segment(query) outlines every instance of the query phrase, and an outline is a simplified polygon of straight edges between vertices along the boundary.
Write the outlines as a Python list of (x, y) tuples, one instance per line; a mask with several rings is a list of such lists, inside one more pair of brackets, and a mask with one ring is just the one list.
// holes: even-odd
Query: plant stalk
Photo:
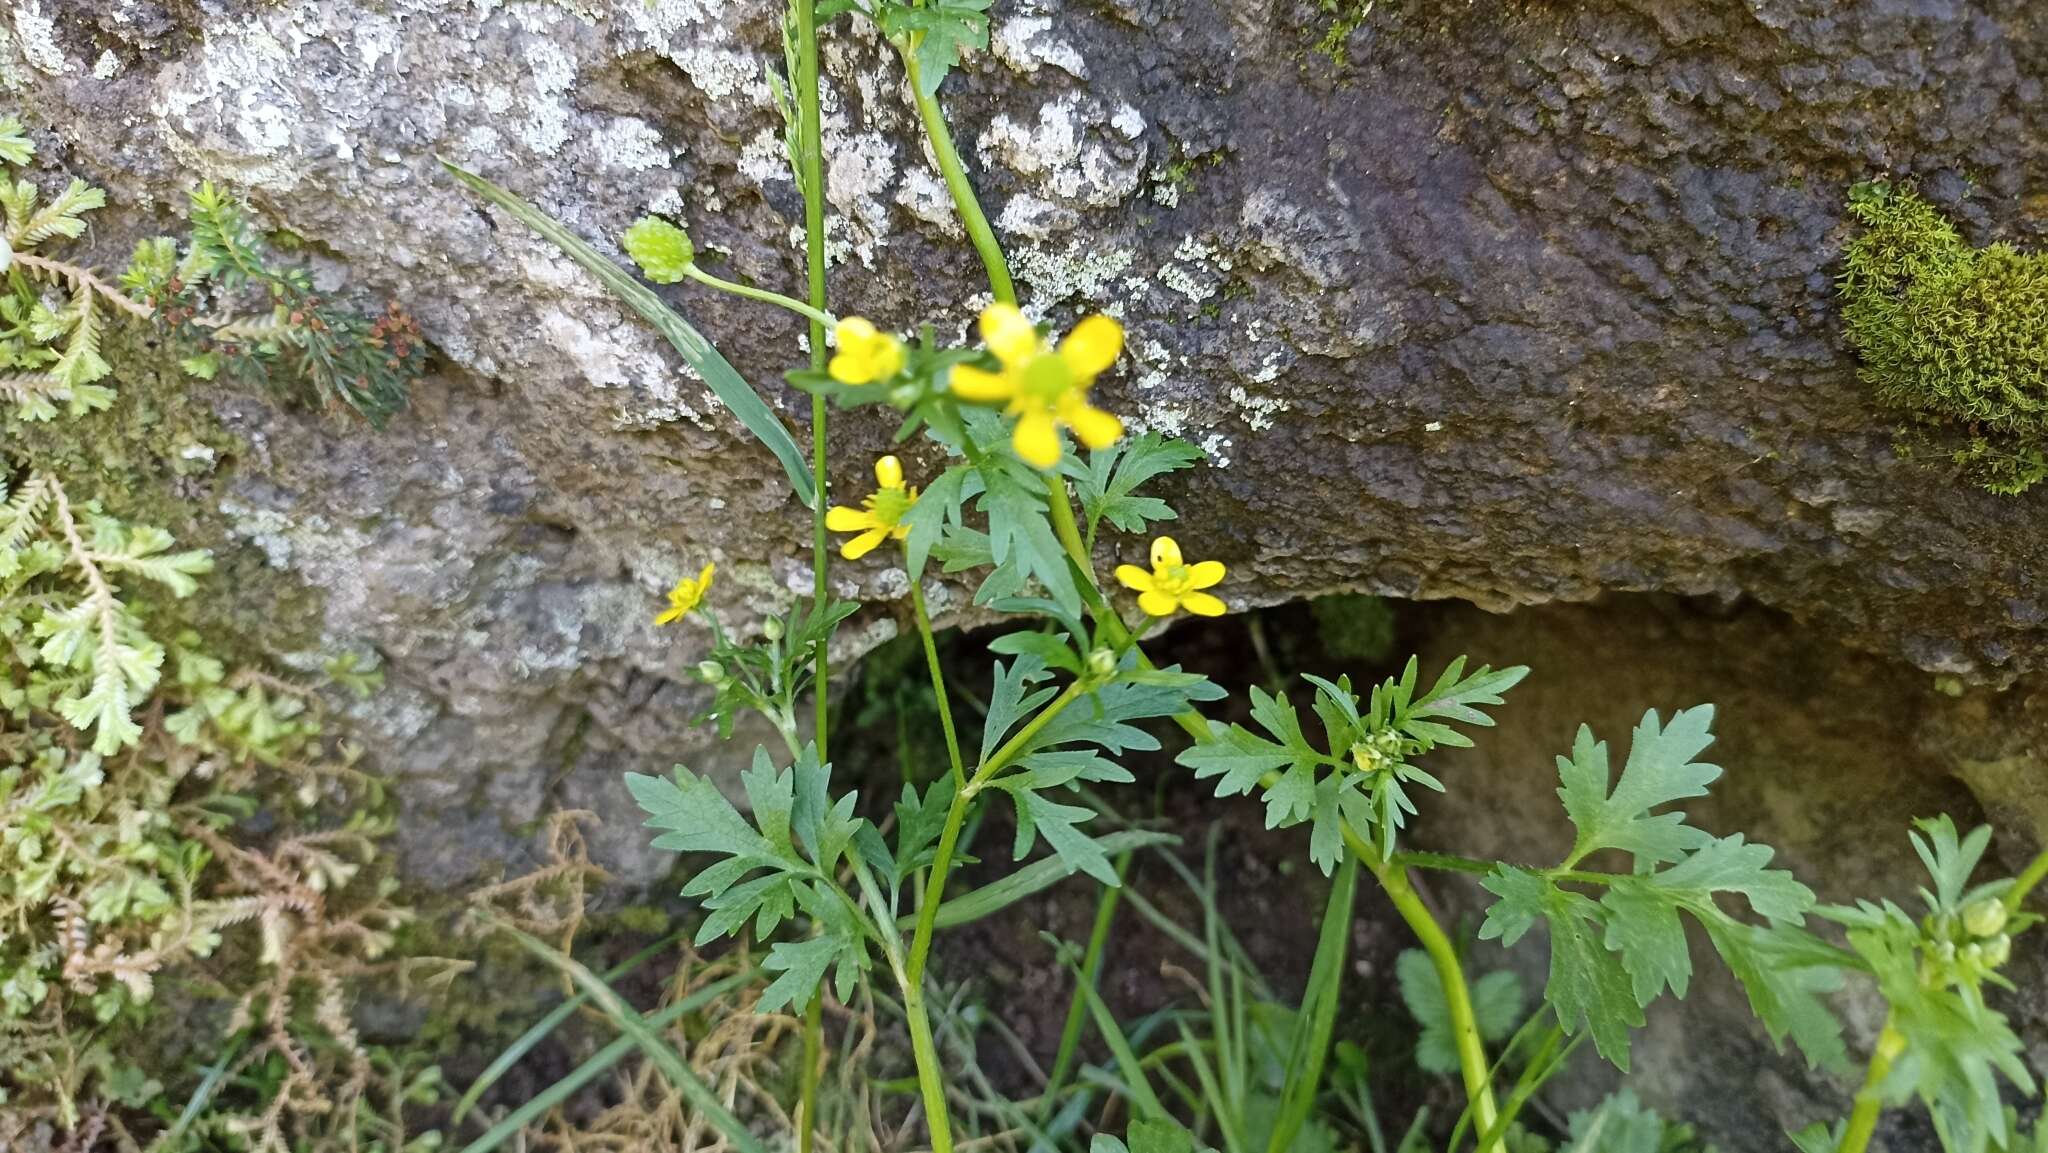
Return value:
[(1895, 1027), (1892, 1016), (1888, 1013), (1868, 1065), (1865, 1078), (1855, 1097), (1855, 1103), (1837, 1148), (1837, 1153), (1865, 1153), (1883, 1108), (1882, 1086), (1890, 1075), (1893, 1065), (1906, 1049), (1906, 1039)]
[(935, 93), (927, 95), (915, 54), (916, 44), (909, 41), (899, 41), (896, 45), (903, 62), (928, 143), (966, 231), (984, 266), (995, 302), (1014, 305), (1016, 295), (1010, 271), (998, 240), (968, 178)]
[[(903, 1007), (912, 1042), (913, 1055), (932, 1147), (930, 1153), (952, 1153), (953, 1144), (942, 1070), (924, 996), (922, 977), (913, 980), (906, 964), (901, 938), (890, 905), (885, 901), (865, 861), (855, 860), (855, 875), (878, 928), (884, 952), (903, 998)], [(935, 910), (939, 902), (928, 893), (926, 905)]]
[(919, 632), (926, 659), (930, 679), (940, 717), (951, 769), (957, 786), (965, 786), (967, 777), (949, 702), (940, 660), (936, 647), (934, 632), (919, 582), (913, 581), (911, 591), (915, 622)]
[[(827, 363), (825, 343), (828, 324), (824, 221), (825, 200), (822, 155), (822, 128), (819, 56), (815, 0), (791, 0), (797, 50), (796, 76), (792, 78), (797, 107), (798, 173), (804, 192), (807, 307), (797, 310), (809, 319), (810, 362), (813, 370), (823, 370)], [(821, 395), (813, 395), (811, 409), (813, 441), (811, 460), (814, 490), (812, 534), (814, 608), (821, 612), (828, 601), (829, 540), (827, 532), (828, 480), (827, 400)], [(803, 1063), (800, 1083), (797, 1153), (812, 1153), (817, 1126), (816, 1107), (823, 1070), (822, 987), (805, 1010), (802, 1035)], [(819, 644), (815, 650), (813, 679), (815, 739), (820, 762), (828, 760), (830, 663), (827, 644)]]
[(980, 765), (973, 777), (956, 789), (937, 845), (923, 899), (920, 904), (906, 968), (908, 976), (922, 982), (939, 909), (943, 902), (945, 885), (972, 800), (982, 787), (1020, 754), (1039, 731), (1082, 694), (1077, 680)]
[[(836, 318), (824, 311), (822, 304), (808, 304), (783, 294), (725, 279), (705, 271), (694, 263), (685, 267), (685, 273), (690, 279), (715, 290), (746, 299), (769, 304), (785, 309), (809, 320), (814, 334), (836, 323)], [(814, 367), (823, 367), (817, 356), (823, 352), (822, 336), (812, 340)]]
[[(1469, 988), (1453, 944), (1415, 891), (1407, 869), (1382, 862), (1377, 852), (1348, 829), (1344, 832), (1351, 851), (1370, 869), (1432, 962), (1443, 990), (1462, 1079), (1471, 1108), (1474, 1130), (1482, 1134), (1492, 1134), (1499, 1116), (1490, 1075), (1490, 1068), (1474, 1012)], [(1479, 1146), (1479, 1153), (1505, 1153), (1505, 1142), (1495, 1133), (1490, 1141)]]
[(2031, 891), (2048, 879), (2048, 849), (2043, 849), (2020, 875), (2006, 895), (2005, 901), (2010, 912), (2018, 912)]

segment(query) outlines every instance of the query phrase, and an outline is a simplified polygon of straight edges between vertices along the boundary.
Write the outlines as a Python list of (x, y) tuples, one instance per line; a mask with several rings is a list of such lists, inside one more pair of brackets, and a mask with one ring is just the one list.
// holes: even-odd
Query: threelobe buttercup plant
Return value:
[[(715, 592), (711, 565), (672, 591), (664, 624), (695, 614), (712, 630), (713, 650), (696, 672), (716, 694), (707, 718), (729, 736), (738, 713), (756, 711), (781, 735), (781, 749), (758, 748), (742, 782), (751, 811), (743, 816), (711, 782), (679, 767), (673, 778), (629, 777), (661, 847), (711, 860), (683, 889), (705, 909), (699, 944), (748, 930), (770, 945), (759, 1011), (794, 1008), (807, 1022), (796, 1141), (808, 1150), (821, 1060), (819, 1003), (828, 988), (843, 1001), (863, 982), (887, 982), (909, 1031), (932, 1149), (954, 1148), (947, 1073), (927, 1008), (930, 954), (938, 931), (987, 914), (1077, 871), (1116, 887), (1115, 858), (1155, 835), (1100, 832), (1077, 787), (1130, 781), (1119, 755), (1160, 745), (1138, 722), (1171, 716), (1192, 740), (1177, 759), (1224, 796), (1258, 792), (1272, 827), (1306, 826), (1308, 857), (1334, 880), (1309, 987), (1295, 1021), (1281, 1102), (1256, 1129), (1170, 1113), (1098, 1001), (1089, 1010), (1117, 1059), (1136, 1153), (1175, 1153), (1215, 1141), (1235, 1153), (1294, 1149), (1318, 1101), (1359, 874), (1370, 876), (1417, 937), (1442, 997), (1430, 999), (1469, 1102), (1450, 1144), (1506, 1153), (1522, 1107), (1585, 1041), (1625, 1071), (1631, 1033), (1662, 994), (1685, 995), (1693, 970), (1684, 921), (1697, 923), (1744, 988), (1773, 1041), (1793, 1040), (1816, 1065), (1845, 1063), (1841, 1031), (1822, 998), (1849, 972), (1871, 976), (1892, 1010), (1849, 1119), (1797, 1135), (1802, 1149), (1863, 1150), (1880, 1109), (1919, 1096), (1959, 1153), (2013, 1147), (1998, 1080), (2031, 1090), (2016, 1038), (1987, 1000), (2018, 934), (2038, 921), (2021, 903), (2048, 870), (2046, 854), (2017, 878), (1969, 888), (1989, 832), (1960, 839), (1944, 819), (1915, 837), (1937, 880), (1922, 920), (1888, 904), (1826, 909), (1760, 845), (1695, 829), (1673, 805), (1703, 795), (1721, 770), (1697, 759), (1709, 743), (1710, 706), (1642, 719), (1618, 779), (1604, 743), (1585, 730), (1559, 765), (1559, 795), (1578, 834), (1566, 858), (1547, 868), (1404, 850), (1400, 838), (1422, 794), (1446, 788), (1419, 760), (1436, 749), (1462, 747), (1527, 670), (1450, 666), (1426, 682), (1415, 667), (1370, 688), (1305, 677), (1320, 736), (1311, 735), (1289, 695), (1251, 690), (1251, 726), (1213, 724), (1194, 710), (1224, 694), (1204, 678), (1148, 661), (1140, 643), (1151, 626), (1180, 613), (1218, 615), (1222, 563), (1189, 560), (1170, 536), (1151, 540), (1148, 566), (1119, 565), (1114, 585), (1097, 577), (1098, 530), (1140, 535), (1176, 514), (1141, 485), (1200, 459), (1190, 446), (1154, 435), (1131, 437), (1090, 391), (1123, 349), (1119, 323), (1095, 314), (1053, 340), (1019, 308), (1003, 253), (968, 180), (936, 98), (961, 49), (986, 45), (986, 1), (794, 0), (784, 26), (788, 79), (777, 83), (791, 168), (805, 202), (806, 299), (721, 279), (699, 266), (685, 230), (649, 217), (624, 232), (624, 248), (650, 281), (694, 283), (790, 310), (809, 321), (810, 364), (789, 378), (812, 396), (810, 455), (717, 350), (634, 276), (510, 193), (450, 164), (464, 184), (552, 240), (650, 320), (781, 463), (812, 516), (814, 596), (745, 641), (728, 636), (705, 606)], [(930, 149), (991, 285), (974, 344), (951, 346), (928, 325), (909, 338), (827, 308), (817, 52), (818, 21), (837, 15), (870, 21), (900, 54)], [(909, 573), (910, 613), (922, 641), (950, 764), (926, 790), (905, 786), (887, 834), (831, 783), (826, 642), (853, 607), (828, 596), (829, 539), (851, 560), (887, 548)], [(1544, 1009), (1489, 1056), (1458, 949), (1416, 891), (1418, 868), (1474, 876), (1494, 898), (1481, 935), (1511, 945), (1543, 922), (1552, 952)], [(978, 743), (957, 733), (922, 588), (934, 560), (949, 574), (978, 573), (977, 605), (1030, 623), (991, 644), (998, 655)], [(830, 500), (824, 435), (830, 404), (889, 406), (902, 416), (897, 442), (928, 444), (926, 469), (891, 454), (873, 463), (876, 487), (855, 504)], [(1013, 808), (1019, 861), (1043, 838), (1052, 853), (979, 890), (953, 892), (962, 828), (997, 802)], [(653, 1054), (667, 1075), (745, 1151), (763, 1146), (682, 1063)], [(1846, 950), (1804, 929), (1809, 914), (1846, 926)], [(807, 693), (815, 719), (807, 739), (798, 721)], [(1093, 1149), (1115, 1153), (1126, 1140), (1103, 1134)], [(1136, 594), (1132, 616), (1113, 595), (1118, 586)], [(630, 1032), (638, 1016), (612, 1005)]]

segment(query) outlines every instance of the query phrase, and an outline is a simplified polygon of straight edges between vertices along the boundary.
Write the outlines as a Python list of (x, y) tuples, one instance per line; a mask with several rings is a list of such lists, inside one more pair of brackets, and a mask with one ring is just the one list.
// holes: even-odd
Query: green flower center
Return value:
[(1020, 374), (1024, 393), (1048, 403), (1055, 402), (1075, 384), (1072, 372), (1064, 360), (1055, 353), (1045, 353), (1035, 357), (1027, 363)]
[(1175, 596), (1191, 591), (1192, 575), (1189, 566), (1182, 564), (1157, 568), (1154, 572), (1155, 585), (1160, 592)]
[(864, 503), (881, 527), (896, 527), (916, 501), (904, 487), (885, 487), (874, 492)]

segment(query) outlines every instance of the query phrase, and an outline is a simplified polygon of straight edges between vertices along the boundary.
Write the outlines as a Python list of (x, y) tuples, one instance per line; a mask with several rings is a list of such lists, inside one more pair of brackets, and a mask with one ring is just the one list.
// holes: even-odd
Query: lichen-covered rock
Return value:
[[(998, 0), (990, 52), (970, 59), (941, 92), (1034, 315), (1104, 308), (1128, 325), (1131, 355), (1098, 393), (1136, 426), (1190, 437), (1211, 459), (1177, 494), (1189, 549), (1229, 561), (1238, 604), (1348, 588), (1501, 607), (1637, 589), (1752, 597), (1874, 658), (1811, 657), (1915, 763), (1953, 771), (2006, 829), (2048, 828), (2036, 685), (1928, 705), (1910, 667), (2001, 685), (2048, 665), (2047, 504), (1993, 496), (1927, 460), (1902, 460), (1841, 339), (1834, 288), (1850, 185), (1879, 175), (1913, 182), (1976, 242), (2041, 239), (2048, 26), (2033, 0), (1634, 0), (1565, 4), (1398, 0), (1328, 14), (1313, 0)], [(701, 634), (652, 626), (662, 590), (709, 559), (720, 564), (719, 611), (740, 629), (807, 586), (806, 521), (775, 465), (646, 328), (554, 250), (442, 177), (436, 155), (482, 170), (605, 248), (643, 211), (677, 217), (723, 275), (784, 288), (800, 282), (800, 215), (767, 77), (781, 62), (776, 0), (0, 0), (0, 85), (44, 137), (43, 157), (110, 189), (95, 239), (111, 264), (135, 237), (169, 229), (187, 188), (208, 177), (246, 194), (266, 225), (301, 239), (325, 290), (415, 311), (443, 366), (383, 433), (244, 395), (207, 390), (219, 428), (197, 431), (165, 482), (222, 555), (208, 607), (274, 660), (308, 669), (341, 652), (381, 652), (389, 687), (353, 711), (352, 729), (403, 796), (408, 869), (447, 886), (520, 854), (523, 824), (556, 804), (608, 812), (602, 859), (635, 878), (667, 867), (644, 848), (618, 774), (722, 756), (688, 727)], [(889, 322), (963, 331), (985, 292), (884, 46), (843, 19), (828, 31), (826, 120), (834, 304)], [(1732, 805), (1799, 862), (1902, 862), (1903, 841), (1858, 854), (1949, 787), (1907, 772), (1878, 794), (1853, 774), (1882, 744), (1815, 717)], [(798, 321), (687, 287), (666, 291), (796, 423), (807, 409), (779, 377), (797, 358)], [(848, 655), (892, 634), (905, 576), (879, 557), (835, 568), (836, 590), (878, 603), (842, 635)], [(1749, 1097), (1706, 1094), (1717, 1128), (1804, 1103), (1807, 1085), (1766, 1081)], [(834, 426), (849, 486), (887, 426), (855, 419)], [(1562, 726), (1591, 715), (1577, 693), (1522, 705)], [(125, 472), (110, 500), (156, 501)], [(1673, 1077), (1698, 1064), (1668, 1053), (1645, 1064)]]
[[(1131, 357), (1101, 391), (1133, 424), (1193, 438), (1211, 457), (1181, 499), (1189, 545), (1229, 561), (1240, 602), (1348, 588), (1505, 606), (1635, 588), (1754, 597), (1862, 649), (1972, 679), (2003, 682), (2043, 664), (2042, 504), (1992, 496), (1924, 461), (1901, 461), (1839, 338), (1833, 287), (1848, 185), (1882, 173), (1912, 180), (1976, 236), (2030, 240), (2029, 198), (2048, 174), (2048, 139), (2028, 130), (2048, 79), (2048, 28), (2028, 0), (1940, 0), (1847, 7), (1822, 0), (1643, 0), (1589, 5), (1384, 3), (1337, 26), (1309, 0), (1112, 0), (1099, 6), (1006, 0), (995, 9), (992, 51), (970, 60), (941, 93), (1036, 314), (1102, 307), (1130, 327)], [(484, 171), (603, 246), (649, 208), (682, 219), (725, 275), (778, 286), (798, 282), (798, 208), (766, 75), (780, 60), (777, 4), (762, 0), (10, 0), (1, 80), (68, 166), (129, 208), (100, 226), (109, 262), (132, 236), (166, 227), (183, 190), (204, 176), (244, 191), (269, 224), (302, 238), (332, 290), (412, 307), (446, 367), (383, 434), (232, 394), (216, 405), (239, 442), (200, 484), (234, 564), (283, 572), (313, 594), (268, 644), (288, 664), (369, 646), (386, 656), (392, 685), (354, 719), (379, 764), (404, 778), (416, 869), (443, 883), (504, 857), (519, 825), (553, 802), (622, 811), (617, 772), (704, 754), (684, 723), (697, 699), (681, 679), (703, 638), (651, 626), (660, 589), (709, 558), (721, 564), (721, 609), (739, 627), (805, 583), (804, 519), (775, 466), (649, 332), (555, 251), (440, 176), (436, 154)], [(834, 302), (894, 323), (964, 328), (982, 291), (892, 63), (871, 33), (842, 21), (829, 31), (827, 120)], [(685, 287), (674, 298), (792, 418), (803, 414), (779, 375), (796, 357), (794, 320)], [(886, 601), (904, 582), (879, 559), (837, 570), (839, 591)], [(839, 423), (848, 482), (883, 425)], [(642, 874), (660, 866), (622, 820), (610, 859)], [(886, 605), (845, 638), (850, 652), (894, 629)]]

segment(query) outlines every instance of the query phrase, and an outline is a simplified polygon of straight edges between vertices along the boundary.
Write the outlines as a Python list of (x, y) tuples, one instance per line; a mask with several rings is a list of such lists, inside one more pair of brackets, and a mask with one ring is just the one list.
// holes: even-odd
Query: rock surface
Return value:
[[(2039, 240), (2048, 167), (2048, 19), (2031, 0), (1613, 0), (1601, 4), (1346, 2), (1336, 17), (1307, 0), (1001, 0), (992, 45), (949, 79), (942, 97), (1036, 315), (1106, 308), (1130, 326), (1132, 356), (1101, 393), (1136, 425), (1191, 437), (1211, 459), (1178, 493), (1190, 550), (1228, 560), (1239, 605), (1352, 589), (1507, 607), (1635, 589), (1752, 598), (1873, 659), (1807, 654), (1824, 669), (1873, 667), (1869, 721), (1927, 682), (1908, 667), (2005, 685), (2045, 664), (2047, 497), (1991, 497), (1922, 460), (1900, 460), (1840, 341), (1832, 285), (1848, 184), (1883, 174), (1914, 179), (1978, 239)], [(515, 223), (482, 209), (437, 171), (440, 153), (522, 193), (601, 246), (650, 208), (682, 219), (728, 275), (774, 286), (799, 281), (798, 208), (766, 75), (781, 61), (774, 0), (6, 0), (0, 81), (48, 143), (45, 158), (110, 189), (95, 251), (117, 264), (133, 237), (173, 229), (182, 192), (207, 177), (247, 194), (267, 225), (304, 237), (325, 284), (372, 304), (397, 297), (419, 316), (444, 368), (383, 434), (250, 396), (208, 395), (239, 447), (184, 487), (205, 509), (183, 532), (222, 551), (214, 598), (294, 583), (306, 610), (250, 629), (249, 644), (290, 665), (369, 647), (385, 657), (390, 687), (350, 719), (378, 765), (402, 779), (410, 869), (448, 885), (519, 855), (521, 825), (555, 804), (629, 813), (617, 774), (711, 754), (684, 723), (702, 700), (683, 679), (703, 637), (650, 625), (661, 590), (709, 558), (721, 565), (721, 611), (742, 628), (806, 583), (804, 517), (769, 458), (600, 287)], [(826, 49), (834, 305), (891, 322), (964, 330), (983, 291), (884, 48), (842, 20)], [(2048, 828), (2031, 734), (2045, 727), (2026, 684), (2000, 698), (1974, 694), (1890, 738), (1959, 774), (2010, 828)], [(1747, 815), (1830, 828), (1890, 828), (1912, 813), (1849, 776), (1871, 745), (1829, 752), (1846, 720), (1785, 740), (1837, 776), (1782, 784)], [(798, 424), (801, 398), (781, 383), (800, 331), (785, 317), (687, 289), (672, 296)], [(877, 603), (845, 637), (849, 654), (893, 633), (904, 575), (872, 560), (837, 570), (839, 590)], [(625, 818), (611, 821), (607, 861), (643, 879), (664, 868)], [(887, 429), (843, 420), (834, 433), (849, 486)], [(1884, 811), (1841, 817), (1829, 797)]]

